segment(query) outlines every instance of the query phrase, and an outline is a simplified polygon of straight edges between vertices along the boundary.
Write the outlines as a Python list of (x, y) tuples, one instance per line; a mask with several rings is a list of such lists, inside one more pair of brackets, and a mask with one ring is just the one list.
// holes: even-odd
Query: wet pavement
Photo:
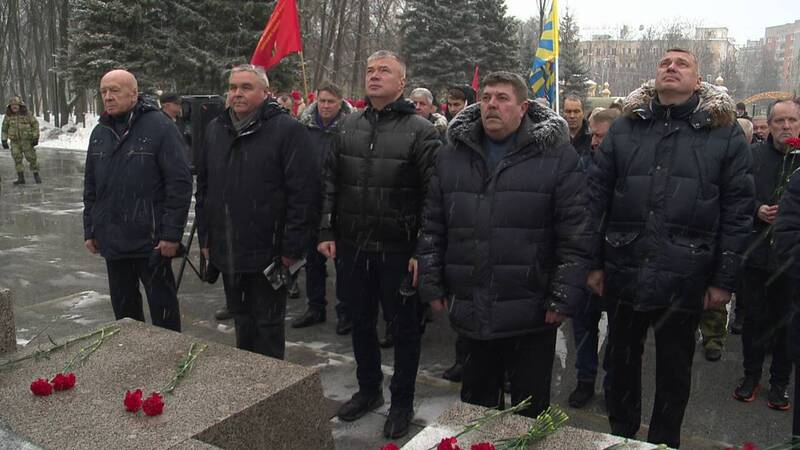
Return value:
[[(54, 339), (78, 333), (113, 319), (104, 260), (84, 250), (82, 235), (82, 187), (85, 152), (39, 149), (43, 185), (12, 186), (13, 164), (9, 152), (0, 152), (0, 173), (2, 177), (0, 199), (0, 286), (14, 290), (18, 344), (45, 344), (48, 335)], [(741, 374), (741, 340), (739, 336), (729, 336), (722, 360), (714, 363), (704, 360), (700, 345), (695, 357), (692, 396), (684, 419), (683, 448), (698, 449), (724, 448), (724, 443), (741, 445), (746, 442), (754, 442), (764, 447), (787, 440), (791, 427), (791, 412), (773, 411), (766, 406), (766, 388), (756, 401), (746, 404), (732, 400), (731, 394)], [(288, 301), (287, 326), (287, 360), (320, 370), (331, 418), (340, 403), (347, 400), (357, 387), (350, 338), (335, 335), (336, 320), (333, 305), (329, 303), (327, 323), (299, 330), (290, 327), (289, 322), (304, 312), (305, 304), (302, 298)], [(438, 376), (453, 362), (455, 337), (443, 315), (428, 325), (422, 343), (422, 353), (415, 405), (416, 414), (411, 434), (418, 432), (458, 398), (460, 385), (443, 380)], [(214, 285), (202, 284), (188, 268), (179, 293), (184, 333), (232, 345), (234, 341), (232, 322), (216, 322), (212, 314), (224, 303), (221, 281)], [(575, 383), (574, 346), (570, 325), (566, 324), (560, 329), (553, 371), (552, 400), (571, 416), (569, 425), (608, 432), (608, 424), (600, 392), (582, 411), (568, 408), (567, 398)], [(386, 406), (353, 423), (332, 422), (337, 449), (377, 449), (386, 442), (381, 435)], [(648, 339), (644, 359), (643, 423), (647, 424), (652, 407), (655, 363), (652, 334)], [(383, 350), (385, 397), (389, 399), (388, 380), (392, 370), (392, 350)], [(333, 279), (329, 278), (329, 299), (333, 298)], [(196, 246), (190, 255), (197, 256)]]

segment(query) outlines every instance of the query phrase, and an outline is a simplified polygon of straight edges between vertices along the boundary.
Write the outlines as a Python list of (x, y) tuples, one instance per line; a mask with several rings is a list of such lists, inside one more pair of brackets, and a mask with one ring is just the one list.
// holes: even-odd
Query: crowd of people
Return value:
[[(772, 352), (768, 406), (781, 411), (791, 408), (787, 390), (793, 363), (797, 361), (800, 326), (791, 326), (800, 260), (800, 176), (790, 177), (799, 165), (800, 103), (793, 99), (776, 101), (766, 117), (745, 118), (727, 94), (700, 80), (697, 57), (687, 50), (671, 49), (661, 57), (652, 80), (611, 108), (586, 111), (580, 95), (566, 95), (560, 114), (530, 98), (526, 82), (517, 74), (496, 71), (484, 77), (477, 94), (468, 85), (450, 88), (441, 114), (431, 90), (415, 86), (406, 99), (406, 65), (395, 52), (380, 50), (366, 60), (364, 107), (347, 102), (340, 88), (328, 82), (318, 86), (310, 105), (290, 94), (272, 96), (266, 72), (254, 65), (235, 66), (230, 73), (225, 112), (208, 124), (196, 166), (195, 217), (206, 272), (221, 272), (227, 314), (234, 319), (237, 347), (275, 358), (284, 358), (286, 301), (296, 269), (305, 258), (307, 310), (291, 324), (299, 329), (326, 321), (326, 260), (335, 261), (337, 333), (351, 336), (359, 389), (336, 412), (341, 421), (354, 421), (384, 403), (380, 346), (395, 347), (390, 406), (382, 433), (391, 440), (407, 434), (412, 417), (421, 338), (427, 316), (445, 311), (457, 336), (454, 362), (443, 377), (460, 382), (463, 402), (503, 408), (507, 392), (513, 405), (530, 396), (533, 402), (520, 413), (533, 418), (548, 407), (557, 328), (570, 318), (576, 342), (576, 384), (568, 403), (583, 408), (595, 394), (601, 315), (607, 315), (608, 339), (603, 359), (603, 392), (613, 434), (634, 439), (641, 425), (641, 362), (648, 330), (653, 329), (657, 362), (654, 404), (647, 441), (679, 448), (682, 420), (689, 400), (696, 332), (701, 329), (706, 359), (719, 360), (728, 320), (726, 307), (736, 293), (736, 316), (730, 327), (742, 330), (744, 377), (731, 389), (735, 398), (749, 403), (758, 394), (765, 353)], [(140, 97), (134, 74), (114, 69), (99, 81), (105, 111), (92, 135), (86, 159), (84, 230), (85, 246), (106, 259), (114, 316), (144, 320), (139, 284), (143, 284), (153, 324), (180, 331), (180, 312), (170, 259), (179, 253), (194, 184), (175, 118)], [(378, 333), (379, 308), (388, 331), (382, 340)]]

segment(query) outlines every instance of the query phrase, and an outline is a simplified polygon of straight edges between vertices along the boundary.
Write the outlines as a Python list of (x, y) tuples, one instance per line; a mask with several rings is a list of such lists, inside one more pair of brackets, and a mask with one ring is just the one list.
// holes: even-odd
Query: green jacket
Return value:
[[(28, 113), (27, 107), (20, 100), (14, 99), (7, 107), (2, 126), (2, 133), (1, 140), (5, 141), (9, 140), (13, 142), (26, 141), (30, 142), (39, 139), (39, 127), (38, 122), (32, 115)], [(16, 113), (11, 112), (11, 103), (16, 103), (20, 105), (20, 110)]]

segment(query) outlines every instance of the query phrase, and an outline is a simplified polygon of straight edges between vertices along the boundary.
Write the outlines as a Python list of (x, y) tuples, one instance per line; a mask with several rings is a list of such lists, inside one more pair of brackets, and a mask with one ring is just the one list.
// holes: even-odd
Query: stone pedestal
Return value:
[(193, 370), (180, 384), (173, 395), (166, 395), (164, 413), (155, 417), (129, 413), (122, 407), (125, 391), (140, 388), (148, 395), (152, 391), (161, 389), (173, 376), (179, 362), (197, 339), (128, 319), (117, 322), (123, 330), (111, 338), (75, 372), (78, 380), (75, 388), (46, 397), (34, 397), (29, 390), (29, 384), (38, 377), (51, 377), (61, 369), (67, 360), (91, 341), (84, 341), (54, 355), (48, 360), (28, 360), (12, 369), (0, 373), (0, 420), (13, 432), (45, 448), (78, 449), (102, 447), (120, 449), (174, 448), (179, 449), (294, 449), (298, 448), (333, 449), (330, 422), (322, 405), (323, 397), (321, 382), (317, 371), (219, 344), (205, 342), (209, 346), (197, 359)]
[(16, 351), (16, 333), (13, 309), (13, 300), (11, 290), (0, 288), (0, 355), (11, 352)]
[[(562, 450), (603, 450), (613, 446), (614, 450), (652, 450), (655, 445), (629, 440), (615, 436), (566, 426), (562, 426), (558, 431), (531, 447), (533, 449)], [(402, 450), (426, 450), (436, 446), (442, 439), (454, 436), (463, 430), (465, 425), (490, 413), (490, 409), (464, 403), (458, 402), (441, 414), (436, 422), (427, 427), (404, 446)], [(509, 415), (497, 419), (477, 430), (458, 438), (458, 445), (463, 449), (468, 449), (471, 445), (483, 442), (496, 443), (500, 440), (519, 436), (525, 434), (533, 423), (533, 419), (516, 415)]]

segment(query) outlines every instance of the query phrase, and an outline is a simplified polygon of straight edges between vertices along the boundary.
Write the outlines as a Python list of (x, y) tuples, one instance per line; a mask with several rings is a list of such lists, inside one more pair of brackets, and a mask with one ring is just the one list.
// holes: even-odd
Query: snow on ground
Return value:
[[(66, 149), (83, 151), (87, 150), (91, 133), (97, 123), (98, 116), (90, 114), (86, 114), (86, 127), (81, 124), (75, 124), (72, 116), (69, 123), (59, 129), (49, 122), (46, 122), (41, 116), (37, 116), (40, 126), (40, 140), (38, 148)], [(5, 117), (0, 113), (0, 123)]]

